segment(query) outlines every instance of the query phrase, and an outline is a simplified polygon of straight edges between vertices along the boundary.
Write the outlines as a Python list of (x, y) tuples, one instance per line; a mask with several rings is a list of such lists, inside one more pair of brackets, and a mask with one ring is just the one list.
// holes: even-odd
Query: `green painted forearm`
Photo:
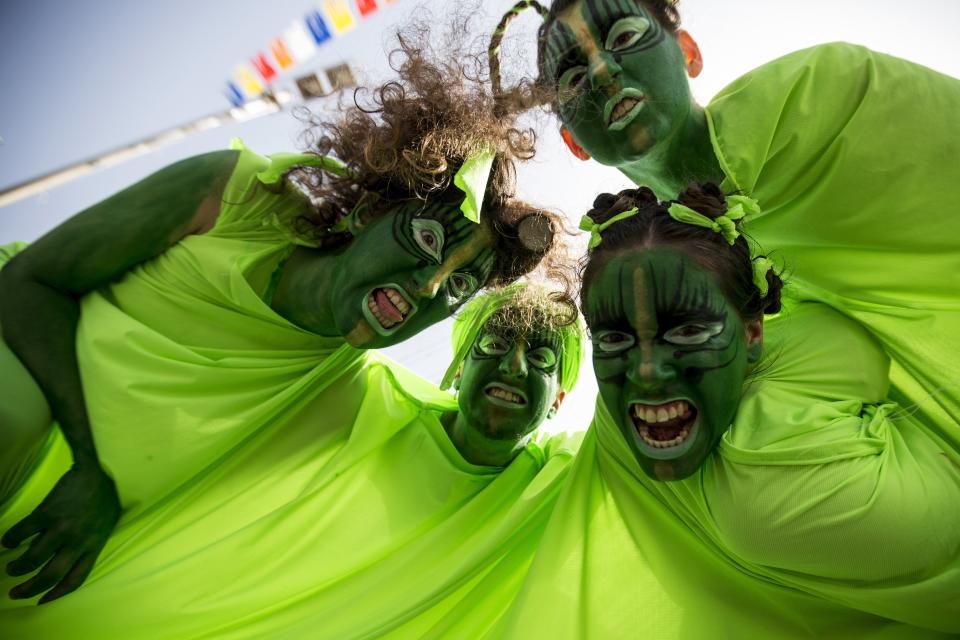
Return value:
[(31, 279), (16, 257), (0, 273), (0, 323), (5, 341), (31, 373), (44, 393), (54, 418), (58, 423), (72, 451), (75, 464), (90, 466), (99, 464), (86, 410), (76, 355), (75, 341), (79, 312), (79, 299)]

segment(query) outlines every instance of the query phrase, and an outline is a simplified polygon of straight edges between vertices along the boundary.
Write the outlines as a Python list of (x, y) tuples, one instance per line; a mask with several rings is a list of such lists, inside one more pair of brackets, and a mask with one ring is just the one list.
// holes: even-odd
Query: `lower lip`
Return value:
[(613, 131), (619, 131), (627, 127), (637, 116), (644, 107), (645, 105), (645, 98), (640, 98), (637, 103), (630, 111), (617, 121), (612, 123), (608, 126), (608, 130)]

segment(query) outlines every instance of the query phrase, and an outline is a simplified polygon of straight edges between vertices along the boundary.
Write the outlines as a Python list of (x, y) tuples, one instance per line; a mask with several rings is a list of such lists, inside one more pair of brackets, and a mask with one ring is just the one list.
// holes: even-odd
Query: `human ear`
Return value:
[(762, 319), (758, 319), (750, 321), (745, 324), (745, 332), (748, 350), (748, 363), (755, 363), (759, 361), (762, 355), (763, 337), (763, 324)]
[(561, 127), (560, 132), (563, 139), (567, 147), (575, 157), (581, 160), (586, 161), (591, 159), (588, 153), (574, 140), (572, 135), (565, 127)]
[(677, 40), (680, 47), (683, 52), (688, 75), (691, 79), (699, 76), (703, 68), (703, 59), (698, 45), (691, 35), (687, 31), (680, 29), (677, 34)]
[(566, 394), (562, 389), (558, 393), (556, 398), (549, 411), (548, 412), (547, 417), (551, 419), (554, 417), (559, 409)]

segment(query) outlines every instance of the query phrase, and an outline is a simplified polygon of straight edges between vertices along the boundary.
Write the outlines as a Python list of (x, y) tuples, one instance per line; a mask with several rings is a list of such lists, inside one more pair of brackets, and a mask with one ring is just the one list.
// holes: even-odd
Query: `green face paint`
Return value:
[(595, 159), (605, 165), (620, 166), (657, 154), (657, 150), (669, 148), (672, 141), (680, 136), (694, 105), (687, 80), (684, 54), (675, 39), (655, 18), (634, 0), (581, 0), (560, 13), (546, 33), (543, 64), (546, 77), (558, 90), (560, 118), (578, 143)]
[(535, 329), (519, 331), (513, 327), (503, 327), (494, 317), (484, 325), (463, 365), (459, 386), (458, 400), (460, 412), (469, 428), (474, 429), (485, 438), (503, 441), (516, 441), (531, 433), (547, 418), (560, 390), (560, 338), (556, 332)]
[(464, 218), (458, 207), (447, 203), (429, 203), (425, 206), (417, 203), (375, 220), (361, 230), (339, 257), (332, 283), (333, 318), (337, 330), (351, 345), (366, 348), (379, 348), (399, 343), (449, 316), (485, 283), (494, 265), (493, 237), (486, 228)]
[(642, 468), (649, 476), (662, 480), (681, 479), (695, 472), (714, 448), (735, 417), (748, 364), (748, 352), (744, 323), (725, 297), (712, 274), (682, 252), (668, 247), (616, 255), (601, 267), (588, 290), (585, 311), (593, 342), (593, 362), (601, 397)]

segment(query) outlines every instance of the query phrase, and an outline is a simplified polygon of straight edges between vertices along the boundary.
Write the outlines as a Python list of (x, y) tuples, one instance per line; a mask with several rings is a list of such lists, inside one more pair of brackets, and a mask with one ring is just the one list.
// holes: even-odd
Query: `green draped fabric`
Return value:
[[(261, 157), (244, 149), (224, 196), (224, 206), (215, 227), (203, 236), (191, 236), (83, 300), (77, 347), (93, 432), (102, 461), (116, 482), (125, 511), (91, 575), (78, 591), (44, 606), (0, 597), (0, 637), (7, 639), (58, 638), (135, 639), (254, 638), (469, 637), (481, 636), (510, 604), (530, 561), (579, 440), (560, 435), (531, 444), (504, 469), (469, 465), (454, 448), (439, 420), (457, 407), (453, 398), (379, 355), (303, 331), (274, 313), (263, 300), (275, 271), (295, 245), (285, 222), (298, 213), (303, 199), (295, 190), (270, 188), (290, 166), (317, 160), (310, 156)], [(69, 450), (54, 430), (37, 465), (0, 512), (0, 530), (8, 528), (37, 505), (69, 463)], [(3, 594), (24, 578), (0, 577)], [(0, 565), (23, 552), (0, 551)]]
[[(457, 410), (453, 398), (373, 354), (369, 363), (349, 381), (353, 392), (317, 397), (325, 418), (308, 415), (265, 428), (151, 508), (123, 519), (87, 583), (73, 594), (42, 607), (6, 600), (0, 606), (0, 625), (11, 638), (280, 638), (479, 637), (505, 610), (526, 571), (573, 454), (564, 435), (529, 445), (506, 469), (470, 465), (456, 451), (438, 420), (442, 413)], [(334, 422), (337, 413), (348, 417)]]
[(717, 96), (708, 109), (715, 149), (727, 176), (726, 191), (742, 191), (758, 200), (763, 214), (750, 219), (745, 230), (787, 268), (785, 273), (806, 298), (826, 302), (864, 325), (880, 340), (892, 361), (891, 379), (895, 397), (929, 415), (926, 423), (955, 450), (960, 448), (960, 364), (960, 239), (960, 206), (956, 205), (960, 173), (960, 81), (907, 61), (846, 44), (832, 44), (801, 51), (771, 63), (734, 82)]
[(728, 177), (724, 187), (758, 199), (764, 214), (748, 222), (745, 231), (777, 260), (793, 284), (784, 313), (765, 323), (765, 361), (747, 386), (735, 422), (699, 472), (680, 482), (655, 482), (642, 473), (604, 407), (600, 405), (523, 588), (506, 621), (490, 637), (648, 638), (928, 638), (960, 633), (960, 365), (960, 220), (953, 192), (960, 183), (960, 82), (919, 66), (840, 43), (798, 52), (753, 71), (724, 90), (708, 108), (714, 145)]

